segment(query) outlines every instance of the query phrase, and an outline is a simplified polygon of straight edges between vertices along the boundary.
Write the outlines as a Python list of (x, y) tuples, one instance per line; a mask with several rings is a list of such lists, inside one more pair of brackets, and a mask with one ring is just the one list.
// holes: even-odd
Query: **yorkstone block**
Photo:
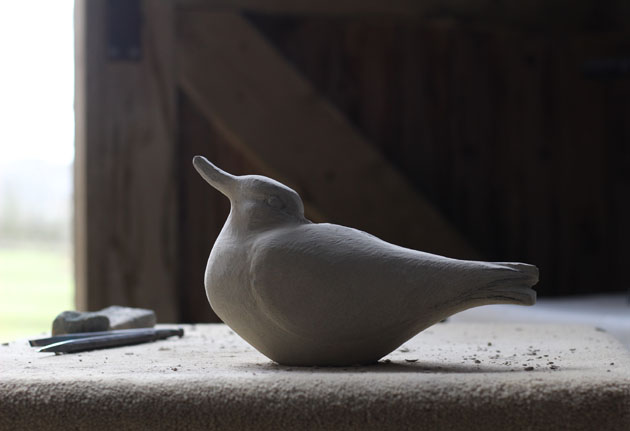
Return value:
[(52, 329), (52, 335), (56, 335), (70, 333), (104, 331), (109, 330), (153, 327), (156, 323), (156, 316), (153, 310), (137, 308), (117, 306), (111, 306), (96, 312), (64, 311), (57, 316), (53, 322)]

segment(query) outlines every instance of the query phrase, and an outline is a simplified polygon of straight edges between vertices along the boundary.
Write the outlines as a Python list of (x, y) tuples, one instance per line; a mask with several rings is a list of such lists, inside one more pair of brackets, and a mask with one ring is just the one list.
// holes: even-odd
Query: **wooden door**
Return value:
[[(316, 221), (330, 221), (357, 227), (399, 244), (456, 257), (525, 260), (541, 266), (543, 293), (587, 292), (597, 279), (614, 290), (628, 256), (622, 240), (630, 235), (623, 220), (630, 210), (622, 196), (627, 173), (608, 174), (607, 167), (622, 165), (629, 153), (615, 142), (628, 138), (628, 84), (616, 78), (602, 82), (599, 58), (617, 59), (624, 51), (624, 9), (615, 5), (592, 18), (591, 2), (583, 1), (567, 15), (561, 9), (525, 2), (502, 8), (481, 2), (333, 1), (164, 0), (160, 1), (97, 0), (77, 2), (77, 85), (76, 222), (78, 305), (91, 310), (114, 303), (155, 308), (160, 321), (206, 321), (215, 319), (204, 296), (203, 272), (208, 254), (229, 210), (228, 201), (201, 180), (189, 164), (194, 154), (202, 154), (235, 174), (257, 173), (274, 177), (296, 189), (305, 200), (307, 216)], [(605, 22), (607, 33), (596, 29)]]

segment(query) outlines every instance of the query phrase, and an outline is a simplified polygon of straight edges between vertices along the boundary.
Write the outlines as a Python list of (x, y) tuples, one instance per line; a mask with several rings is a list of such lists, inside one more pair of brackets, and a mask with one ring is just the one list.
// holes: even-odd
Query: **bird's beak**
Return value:
[(198, 172), (209, 184), (229, 198), (232, 196), (236, 188), (238, 180), (235, 176), (228, 173), (222, 170), (207, 160), (205, 157), (197, 155), (193, 159), (193, 165)]

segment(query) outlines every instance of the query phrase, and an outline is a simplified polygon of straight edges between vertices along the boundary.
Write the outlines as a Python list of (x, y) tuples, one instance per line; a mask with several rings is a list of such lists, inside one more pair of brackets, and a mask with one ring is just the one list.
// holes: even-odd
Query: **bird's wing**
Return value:
[(329, 331), (337, 337), (355, 337), (366, 331), (382, 332), (418, 318), (418, 313), (432, 304), (443, 289), (444, 281), (440, 274), (448, 270), (449, 265), (457, 261), (392, 245), (364, 232), (342, 226), (327, 224), (307, 224), (273, 231), (259, 237), (252, 249), (250, 273), (253, 295), (259, 308), (286, 331), (305, 337), (320, 335)]

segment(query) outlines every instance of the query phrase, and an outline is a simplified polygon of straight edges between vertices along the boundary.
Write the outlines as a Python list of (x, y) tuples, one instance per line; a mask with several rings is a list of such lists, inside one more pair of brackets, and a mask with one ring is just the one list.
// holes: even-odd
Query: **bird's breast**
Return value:
[(249, 264), (247, 241), (236, 241), (232, 239), (226, 240), (220, 236), (215, 243), (209, 257), (205, 274), (205, 288), (208, 299), (212, 308), (223, 321), (229, 320), (229, 316), (237, 313), (242, 304), (251, 302), (249, 287)]

